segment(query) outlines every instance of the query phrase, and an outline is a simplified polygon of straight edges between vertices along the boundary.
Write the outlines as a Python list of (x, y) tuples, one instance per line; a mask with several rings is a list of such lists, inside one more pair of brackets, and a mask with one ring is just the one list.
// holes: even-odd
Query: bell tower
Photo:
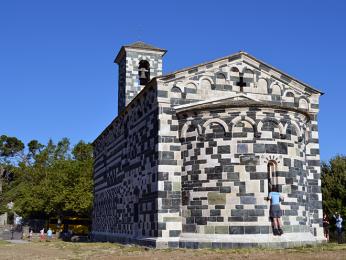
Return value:
[(114, 62), (118, 64), (119, 68), (118, 91), (118, 114), (124, 109), (145, 86), (152, 78), (162, 75), (162, 58), (167, 51), (142, 42), (135, 42), (133, 44), (122, 46)]

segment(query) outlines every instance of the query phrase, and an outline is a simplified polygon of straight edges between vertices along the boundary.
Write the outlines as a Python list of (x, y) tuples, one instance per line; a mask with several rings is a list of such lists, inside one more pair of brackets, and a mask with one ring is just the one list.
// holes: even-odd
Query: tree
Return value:
[(5, 158), (14, 157), (24, 149), (24, 145), (23, 142), (15, 137), (9, 137), (5, 135), (1, 135), (3, 136), (0, 136), (0, 156)]
[(87, 144), (83, 141), (81, 141), (75, 145), (72, 151), (72, 153), (75, 159), (79, 161), (83, 161), (92, 160), (93, 156), (93, 147), (89, 144)]
[(33, 158), (37, 155), (36, 154), (40, 153), (41, 151), (44, 147), (45, 146), (41, 144), (36, 140), (32, 140), (27, 144), (28, 148), (30, 157)]
[(3, 186), (3, 178), (5, 174), (6, 169), (10, 168), (11, 163), (11, 159), (15, 158), (17, 156), (23, 151), (24, 147), (24, 146), (23, 142), (15, 137), (9, 137), (5, 135), (1, 135), (0, 138), (0, 195), (2, 194)]
[(346, 157), (338, 155), (330, 160), (328, 165), (327, 163), (322, 163), (322, 173), (321, 178), (322, 184), (323, 206), (325, 212), (329, 215), (331, 215), (337, 212), (341, 213), (344, 216), (346, 216)]
[[(38, 215), (48, 217), (62, 217), (68, 215), (74, 215), (89, 216), (92, 205), (92, 174), (93, 156), (91, 144), (81, 141), (71, 149), (69, 140), (65, 137), (55, 145), (51, 139), (45, 146), (41, 144), (36, 140), (33, 140), (28, 143), (28, 152), (19, 163), (12, 163), (12, 166), (15, 178), (12, 182), (6, 183), (4, 195), (0, 207), (4, 208), (7, 202), (14, 201), (14, 210), (19, 214), (26, 218)], [(23, 163), (24, 158), (29, 158), (29, 163)]]

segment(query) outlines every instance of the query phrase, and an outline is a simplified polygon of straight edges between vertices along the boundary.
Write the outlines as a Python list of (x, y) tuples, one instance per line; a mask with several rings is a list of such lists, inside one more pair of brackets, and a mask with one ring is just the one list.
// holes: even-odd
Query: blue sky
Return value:
[(346, 71), (346, 1), (250, 1), (118, 1), (66, 1), (11, 0), (0, 2), (0, 102), (1, 106), (0, 133), (20, 138), (26, 143), (34, 138), (45, 144), (50, 137), (55, 141), (67, 136), (73, 144), (80, 140), (93, 141), (117, 114), (117, 66), (112, 62), (121, 46), (140, 40), (168, 50), (164, 60), (164, 73), (224, 56), (243, 50), (326, 93), (321, 99), (319, 121), (321, 152), (322, 159), (326, 160), (337, 154), (346, 154), (346, 89), (345, 81)]

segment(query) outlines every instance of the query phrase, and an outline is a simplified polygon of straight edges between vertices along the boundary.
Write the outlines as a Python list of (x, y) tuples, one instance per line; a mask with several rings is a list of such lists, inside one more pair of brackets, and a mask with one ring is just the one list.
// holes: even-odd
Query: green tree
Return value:
[(28, 146), (29, 154), (31, 158), (35, 158), (36, 155), (41, 152), (41, 151), (44, 147), (45, 146), (41, 144), (36, 140), (32, 140), (26, 145)]
[(93, 149), (92, 145), (88, 144), (83, 141), (81, 141), (75, 145), (72, 151), (72, 153), (75, 159), (79, 161), (85, 161), (92, 160), (93, 156)]
[[(6, 176), (5, 175), (6, 170), (8, 171), (12, 168), (11, 165), (11, 160), (16, 158), (18, 156), (23, 152), (24, 146), (23, 142), (15, 137), (10, 137), (5, 135), (1, 135), (0, 138), (0, 197), (1, 195), (3, 190), (3, 180)], [(1, 196), (0, 198), (1, 201)]]
[[(93, 162), (92, 145), (81, 141), (71, 149), (69, 140), (65, 137), (55, 145), (52, 140), (48, 141), (47, 145), (43, 146), (37, 140), (33, 140), (28, 143), (27, 155), (22, 157), (24, 159), (18, 163), (13, 163), (11, 166), (15, 177), (13, 181), (6, 183), (5, 191), (1, 205), (3, 209), (8, 201), (14, 201), (14, 210), (19, 214), (27, 218), (32, 216), (61, 217), (68, 215), (74, 215), (89, 216), (92, 205), (92, 168)], [(30, 163), (25, 163), (26, 158), (30, 158)]]
[(332, 215), (336, 212), (340, 212), (344, 216), (346, 216), (346, 156), (336, 156), (329, 161), (329, 163), (322, 163), (322, 173), (321, 178), (322, 184), (323, 206), (324, 210), (328, 215)]

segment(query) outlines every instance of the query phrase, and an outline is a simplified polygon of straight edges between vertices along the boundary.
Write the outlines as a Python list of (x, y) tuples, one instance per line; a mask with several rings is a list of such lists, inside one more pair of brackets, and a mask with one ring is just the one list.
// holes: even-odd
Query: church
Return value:
[[(211, 61), (186, 68), (167, 74), (163, 74), (163, 57), (167, 51), (140, 41), (129, 45), (122, 46), (115, 60), (119, 70), (118, 89), (118, 115), (94, 141), (94, 199), (92, 219), (92, 236), (95, 241), (109, 241), (131, 243), (160, 248), (231, 248), (263, 246), (268, 247), (290, 247), (324, 242), (322, 223), (322, 206), (320, 157), (317, 116), (319, 111), (319, 98), (322, 92), (243, 51)], [(269, 215), (270, 202), (267, 196), (274, 184), (285, 198), (281, 204), (284, 235), (274, 236)]]

